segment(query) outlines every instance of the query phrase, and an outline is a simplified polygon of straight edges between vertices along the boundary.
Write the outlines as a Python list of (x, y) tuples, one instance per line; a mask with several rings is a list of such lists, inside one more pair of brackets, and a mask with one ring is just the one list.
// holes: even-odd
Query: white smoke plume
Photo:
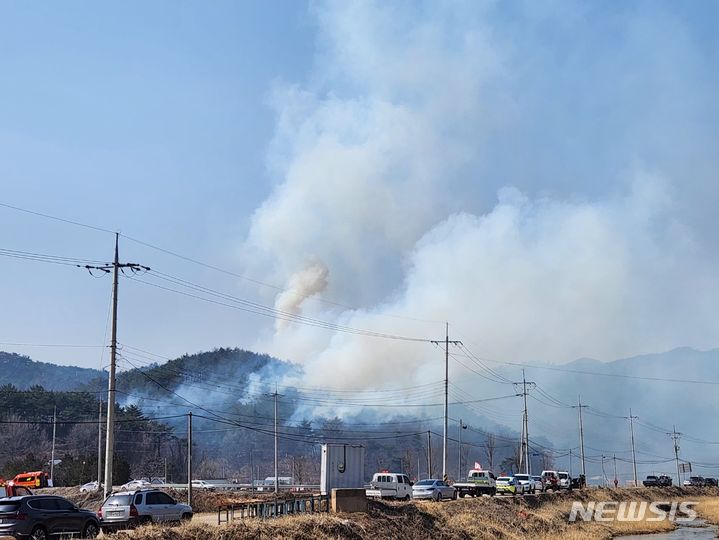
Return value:
[[(592, 13), (543, 13), (530, 2), (519, 20), (530, 29), (510, 43), (501, 17), (476, 4), (335, 2), (315, 8), (322, 47), (315, 72), (306, 85), (278, 87), (272, 96), (279, 120), (269, 163), (279, 179), (272, 194), (255, 213), (246, 245), (259, 272), (291, 285), (276, 301), (293, 310), (355, 328), (433, 339), (443, 338), (444, 324), (418, 321), (451, 321), (450, 331), (476, 351), (497, 359), (565, 362), (584, 355), (608, 359), (680, 346), (711, 347), (719, 330), (716, 250), (717, 234), (707, 229), (718, 196), (711, 175), (719, 166), (711, 148), (718, 137), (705, 133), (692, 137), (694, 126), (666, 103), (710, 103), (712, 94), (685, 87), (702, 76), (683, 60), (700, 54), (681, 36), (660, 50), (665, 20), (627, 21), (626, 33), (635, 37), (639, 53), (625, 54), (617, 63), (600, 57), (579, 79), (581, 88), (551, 87), (552, 52), (532, 40), (534, 26), (552, 21), (563, 32), (584, 28)], [(257, 343), (262, 350), (303, 364), (307, 385), (355, 388), (398, 387), (442, 378), (442, 353), (430, 345), (369, 338), (293, 324)], [(665, 101), (631, 86), (637, 79), (650, 86), (660, 80)], [(316, 256), (327, 268), (305, 274), (307, 256)], [(473, 378), (453, 363), (453, 381)], [(607, 89), (606, 102), (599, 103), (606, 79), (622, 82)], [(595, 43), (581, 42), (575, 54), (590, 54)], [(655, 125), (660, 114), (672, 119), (671, 129)], [(357, 307), (349, 310), (318, 301), (322, 298)], [(692, 159), (695, 166), (689, 175), (681, 158)], [(597, 125), (581, 131), (578, 120)], [(575, 97), (588, 95), (586, 109)], [(294, 287), (308, 292), (290, 297)], [(677, 72), (675, 80), (657, 75)], [(645, 61), (650, 51), (657, 61)]]
[[(291, 275), (284, 291), (277, 295), (275, 302), (275, 308), (285, 313), (296, 315), (300, 313), (302, 304), (306, 299), (322, 292), (327, 287), (329, 271), (327, 267), (320, 261), (316, 261), (309, 264), (303, 269)], [(289, 324), (287, 319), (278, 318), (275, 325), (277, 332), (281, 332)]]

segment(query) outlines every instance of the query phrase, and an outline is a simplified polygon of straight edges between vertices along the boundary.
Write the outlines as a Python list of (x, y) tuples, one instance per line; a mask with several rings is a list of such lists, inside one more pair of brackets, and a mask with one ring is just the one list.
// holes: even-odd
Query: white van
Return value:
[(406, 474), (400, 473), (381, 472), (374, 474), (371, 482), (366, 490), (366, 496), (370, 498), (386, 499), (389, 498), (405, 500), (409, 500), (412, 495), (412, 484)]

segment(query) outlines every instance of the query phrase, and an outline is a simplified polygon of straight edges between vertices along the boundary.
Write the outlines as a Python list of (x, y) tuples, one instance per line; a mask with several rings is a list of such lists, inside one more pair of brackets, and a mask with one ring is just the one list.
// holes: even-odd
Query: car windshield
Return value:
[(503, 481), (508, 482), (512, 480), (512, 478), (510, 477), (501, 477), (497, 478), (497, 481)]
[(416, 486), (431, 486), (433, 485), (435, 481), (433, 480), (423, 480), (413, 484)]
[(106, 500), (105, 505), (118, 506), (129, 506), (131, 503), (132, 495), (112, 495)]
[(648, 476), (647, 475), (647, 479), (657, 479), (657, 477), (655, 476), (650, 476), (652, 475)]
[(528, 475), (517, 475), (514, 477), (518, 480), (522, 480), (522, 481), (530, 479)]
[(699, 477), (691, 477), (690, 480), (693, 481), (698, 481), (702, 479)]
[(559, 478), (565, 479), (568, 478), (568, 473), (559, 473)]

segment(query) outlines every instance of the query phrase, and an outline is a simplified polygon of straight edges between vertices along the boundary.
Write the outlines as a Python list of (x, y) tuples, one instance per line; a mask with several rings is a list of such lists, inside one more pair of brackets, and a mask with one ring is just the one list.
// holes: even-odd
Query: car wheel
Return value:
[(47, 534), (46, 530), (42, 527), (40, 526), (36, 526), (32, 531), (30, 537), (31, 540), (46, 540), (47, 538)]
[(404, 498), (403, 500), (406, 501), (410, 501), (411, 498), (409, 494), (407, 494)]
[(460, 498), (464, 498), (465, 497), (465, 493), (464, 492), (460, 492), (459, 495)]
[(443, 497), (442, 496), (441, 492), (438, 492), (436, 497), (436, 501), (439, 502), (441, 502)]
[(98, 525), (94, 522), (89, 522), (85, 527), (83, 531), (82, 538), (94, 538), (99, 535), (100, 529)]
[(181, 520), (186, 522), (191, 520), (192, 518), (192, 514), (188, 513), (183, 513), (181, 517)]

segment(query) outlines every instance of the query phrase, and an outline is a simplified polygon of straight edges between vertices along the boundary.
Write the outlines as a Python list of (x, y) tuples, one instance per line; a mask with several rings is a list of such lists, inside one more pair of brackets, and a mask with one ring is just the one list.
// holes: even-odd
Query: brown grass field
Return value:
[[(204, 540), (217, 539), (234, 540), (279, 538), (294, 539), (415, 539), (431, 537), (441, 539), (554, 539), (557, 535), (570, 540), (608, 539), (620, 535), (670, 531), (674, 525), (668, 521), (610, 522), (583, 522), (569, 523), (567, 518), (573, 501), (694, 501), (698, 503), (695, 509), (707, 522), (719, 524), (719, 489), (715, 488), (672, 488), (618, 489), (590, 489), (568, 493), (547, 494), (525, 497), (468, 498), (440, 503), (426, 502), (397, 503), (382, 501), (371, 502), (368, 514), (321, 514), (292, 516), (269, 520), (246, 519), (229, 525), (217, 526), (213, 514), (206, 514), (196, 522), (176, 527), (153, 525), (115, 535), (118, 540), (137, 538), (144, 540)], [(197, 513), (215, 513), (218, 505), (248, 500), (244, 494), (194, 492), (193, 507)], [(80, 494), (78, 488), (54, 488), (37, 491), (67, 497), (83, 508), (97, 510), (101, 501), (99, 494)], [(171, 493), (180, 501), (184, 500), (184, 493)]]
[(696, 489), (666, 488), (642, 489), (591, 489), (569, 493), (539, 495), (532, 497), (507, 497), (464, 499), (439, 503), (427, 502), (415, 503), (371, 502), (368, 514), (321, 514), (292, 516), (268, 520), (247, 519), (223, 526), (209, 525), (206, 521), (171, 527), (154, 525), (116, 534), (118, 540), (135, 538), (145, 540), (233, 540), (282, 538), (299, 540), (360, 539), (472, 539), (531, 539), (547, 540), (559, 537), (571, 540), (609, 539), (618, 535), (672, 531), (674, 525), (668, 521), (652, 522), (583, 522), (569, 523), (567, 518), (573, 501), (695, 501), (700, 503), (696, 508), (700, 515), (710, 521), (719, 521), (719, 490), (715, 488)]

